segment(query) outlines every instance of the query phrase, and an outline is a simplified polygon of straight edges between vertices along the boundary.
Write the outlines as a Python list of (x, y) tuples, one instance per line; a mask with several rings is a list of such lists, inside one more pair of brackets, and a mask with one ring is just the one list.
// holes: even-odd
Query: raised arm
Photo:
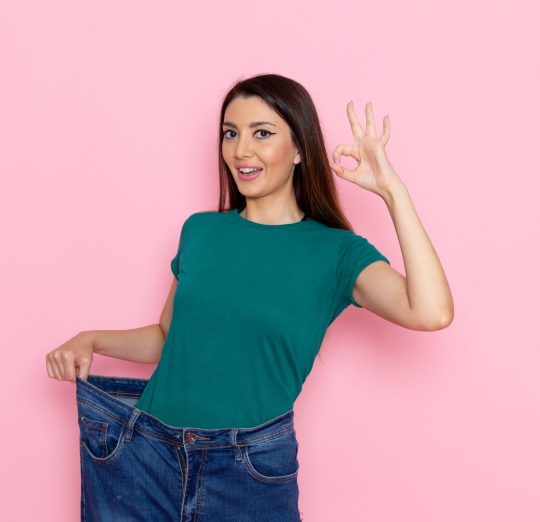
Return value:
[[(413, 330), (436, 330), (444, 328), (452, 322), (454, 314), (453, 300), (447, 279), (437, 254), (418, 217), (406, 187), (393, 168), (386, 155), (385, 146), (389, 138), (389, 119), (387, 115), (383, 120), (384, 130), (380, 137), (376, 136), (374, 116), (371, 102), (366, 105), (366, 131), (356, 117), (352, 101), (347, 104), (347, 111), (355, 141), (353, 145), (340, 145), (334, 150), (331, 166), (338, 176), (382, 197), (388, 208), (396, 230), (404, 261), (406, 276), (402, 275), (386, 263), (379, 261), (373, 262), (360, 272), (355, 282), (352, 296), (357, 303), (389, 321)], [(341, 154), (353, 157), (359, 163), (354, 170), (348, 170), (338, 163)]]

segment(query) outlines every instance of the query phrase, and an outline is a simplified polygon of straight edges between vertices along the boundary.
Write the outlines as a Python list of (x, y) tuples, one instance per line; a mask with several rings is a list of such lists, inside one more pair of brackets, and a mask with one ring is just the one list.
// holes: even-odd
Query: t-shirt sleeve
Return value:
[(186, 221), (181, 228), (177, 251), (176, 254), (170, 263), (171, 269), (174, 276), (178, 281), (181, 268), (182, 256), (182, 249), (184, 241), (185, 235)]
[(363, 308), (353, 299), (353, 291), (356, 280), (361, 271), (373, 262), (382, 260), (389, 264), (391, 262), (379, 250), (364, 237), (348, 230), (341, 241), (337, 258), (336, 277), (336, 287), (338, 294), (338, 301), (344, 308), (350, 304), (359, 308)]

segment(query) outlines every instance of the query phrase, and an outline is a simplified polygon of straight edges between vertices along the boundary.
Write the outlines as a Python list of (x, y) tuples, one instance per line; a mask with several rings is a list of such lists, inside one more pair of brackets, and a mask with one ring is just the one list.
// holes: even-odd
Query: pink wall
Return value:
[[(220, 99), (235, 79), (263, 72), (276, 72), (299, 80), (313, 94), (330, 149), (352, 140), (345, 108), (351, 98), (362, 118), (364, 103), (373, 101), (379, 131), (385, 114), (390, 114), (389, 158), (410, 192), (419, 215), (443, 263), (455, 300), (455, 320), (448, 329), (432, 333), (406, 330), (351, 306), (332, 326), (323, 345), (323, 365), (318, 358), (295, 408), (300, 451), (300, 505), (305, 521), (426, 522), (537, 522), (540, 518), (537, 496), (540, 486), (540, 408), (538, 320), (539, 266), (538, 162), (539, 78), (538, 4), (532, 1), (466, 2), (275, 2), (269, 3), (83, 2), (21, 0), (0, 5), (0, 219), (2, 245), (0, 286), (3, 350), (0, 520), (77, 521), (79, 514), (79, 452), (74, 383), (48, 379), (44, 355), (81, 330), (131, 328), (157, 322), (172, 276), (169, 269), (181, 223), (190, 213), (214, 207), (217, 198), (216, 137)], [(381, 199), (338, 178), (343, 205), (356, 229), (374, 241), (403, 274), (403, 263), (392, 222)], [(91, 373), (149, 377), (154, 367), (95, 356)]]

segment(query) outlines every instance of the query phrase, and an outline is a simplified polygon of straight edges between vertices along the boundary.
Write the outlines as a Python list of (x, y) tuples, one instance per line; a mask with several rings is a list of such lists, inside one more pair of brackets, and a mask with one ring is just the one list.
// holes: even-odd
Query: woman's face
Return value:
[[(261, 197), (277, 191), (292, 190), (292, 176), (295, 164), (300, 162), (299, 152), (292, 140), (290, 126), (263, 100), (256, 95), (247, 98), (237, 97), (230, 102), (225, 111), (223, 125), (222, 156), (230, 170), (240, 192), (247, 197)], [(242, 167), (259, 167), (263, 170), (251, 176), (242, 174), (238, 169)]]

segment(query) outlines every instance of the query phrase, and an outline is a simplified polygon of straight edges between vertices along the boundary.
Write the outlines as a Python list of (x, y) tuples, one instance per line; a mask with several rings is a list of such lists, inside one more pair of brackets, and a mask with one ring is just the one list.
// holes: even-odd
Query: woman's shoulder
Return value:
[(196, 228), (198, 229), (213, 226), (222, 221), (227, 214), (227, 211), (219, 212), (221, 211), (205, 210), (197, 211), (190, 214), (185, 219), (182, 228), (190, 228), (188, 229)]
[(219, 218), (227, 213), (226, 211), (220, 212), (221, 211), (205, 210), (197, 211), (190, 214), (188, 216), (185, 220), (186, 223), (188, 221), (193, 222), (202, 222), (219, 219)]

